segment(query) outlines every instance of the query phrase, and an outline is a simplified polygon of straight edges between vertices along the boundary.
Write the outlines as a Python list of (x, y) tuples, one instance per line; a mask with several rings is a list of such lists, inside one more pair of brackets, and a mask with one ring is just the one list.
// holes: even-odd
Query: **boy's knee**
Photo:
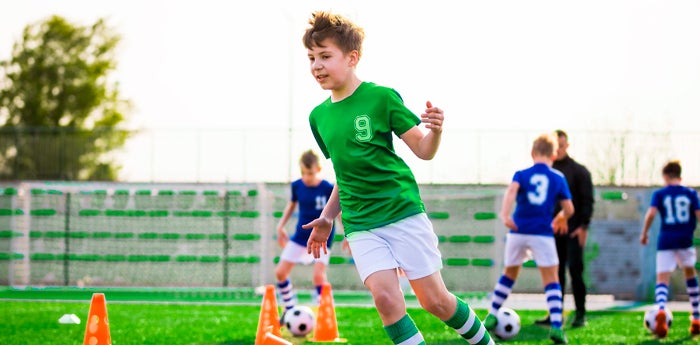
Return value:
[(430, 313), (437, 316), (442, 317), (448, 314), (455, 307), (455, 303), (449, 296), (437, 295), (430, 295), (429, 297), (421, 298), (420, 301), (421, 307)]

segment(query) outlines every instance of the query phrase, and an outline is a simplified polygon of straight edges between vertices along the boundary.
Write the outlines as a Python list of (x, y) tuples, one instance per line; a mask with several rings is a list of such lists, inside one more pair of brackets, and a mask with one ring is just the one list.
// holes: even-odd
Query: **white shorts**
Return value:
[(307, 247), (299, 245), (297, 242), (289, 241), (285, 246), (280, 256), (280, 260), (282, 260), (298, 264), (308, 265), (314, 262), (322, 262), (327, 266), (329, 263), (331, 252), (329, 248), (327, 253), (325, 255), (322, 249), (320, 258), (315, 259), (312, 254), (307, 253)]
[(695, 246), (683, 249), (661, 250), (657, 251), (656, 260), (656, 273), (673, 272), (678, 266), (683, 267), (694, 267), (696, 262), (696, 251)]
[(533, 259), (538, 267), (548, 267), (555, 266), (559, 264), (558, 256), (554, 237), (535, 235), (529, 235), (513, 233), (508, 233), (506, 237), (504, 265), (507, 267), (519, 266), (528, 260)]
[(432, 224), (424, 212), (385, 226), (366, 231), (359, 231), (348, 233), (347, 238), (357, 270), (363, 282), (373, 273), (380, 271), (401, 268), (410, 281), (428, 276), (442, 269), (442, 262), (441, 255), (438, 249), (438, 239), (433, 230)]

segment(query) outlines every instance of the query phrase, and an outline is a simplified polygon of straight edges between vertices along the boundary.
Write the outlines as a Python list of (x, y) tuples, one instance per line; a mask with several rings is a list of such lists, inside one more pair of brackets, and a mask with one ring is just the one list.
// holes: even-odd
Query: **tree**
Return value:
[(111, 154), (123, 146), (130, 135), (128, 131), (117, 129), (130, 110), (130, 102), (120, 98), (118, 83), (110, 79), (110, 73), (116, 69), (115, 49), (122, 38), (100, 19), (90, 26), (73, 25), (60, 16), (53, 16), (41, 22), (27, 26), (24, 30), (21, 40), (14, 45), (11, 58), (0, 63), (0, 179), (98, 180), (115, 180), (119, 168)]

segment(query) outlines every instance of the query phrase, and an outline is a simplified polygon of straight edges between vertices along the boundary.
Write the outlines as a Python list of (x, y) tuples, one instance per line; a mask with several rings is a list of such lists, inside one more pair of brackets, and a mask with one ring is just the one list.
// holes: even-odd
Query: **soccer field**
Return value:
[[(112, 343), (116, 345), (125, 344), (148, 344), (247, 345), (254, 344), (260, 310), (260, 306), (248, 305), (177, 303), (138, 303), (119, 301), (107, 303)], [(90, 302), (44, 301), (7, 301), (0, 301), (0, 317), (3, 321), (0, 327), (0, 344), (82, 344), (85, 331), (85, 321)], [(688, 331), (689, 324), (687, 312), (675, 312), (673, 324), (666, 339), (657, 340), (642, 327), (643, 313), (638, 311), (592, 311), (589, 315), (587, 328), (567, 329), (570, 344), (695, 344), (698, 340), (690, 337)], [(391, 344), (382, 328), (376, 310), (366, 306), (335, 306), (340, 337), (347, 339), (347, 344)], [(454, 331), (422, 309), (410, 308), (409, 312), (423, 333), (427, 344), (466, 344)], [(548, 329), (534, 325), (533, 321), (543, 315), (543, 310), (517, 310), (522, 320), (522, 329), (515, 338), (501, 343), (508, 344), (549, 344)], [(75, 314), (82, 320), (81, 324), (58, 324), (58, 318), (64, 314)], [(283, 335), (295, 344), (305, 344), (305, 339), (293, 338), (283, 329)], [(477, 310), (478, 315), (483, 318), (486, 310)]]

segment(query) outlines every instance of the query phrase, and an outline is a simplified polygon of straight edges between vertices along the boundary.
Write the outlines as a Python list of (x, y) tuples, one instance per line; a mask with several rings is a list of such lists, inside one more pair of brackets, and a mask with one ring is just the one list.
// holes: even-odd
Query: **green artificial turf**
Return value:
[[(116, 345), (135, 344), (148, 344), (249, 345), (254, 343), (260, 311), (259, 306), (234, 305), (108, 302), (107, 306), (112, 343)], [(0, 344), (82, 344), (85, 330), (85, 322), (89, 308), (89, 301), (79, 302), (0, 301)], [(693, 344), (699, 341), (688, 336), (688, 313), (676, 312), (667, 339), (657, 340), (642, 327), (643, 312), (611, 311), (600, 311), (588, 313), (588, 324), (585, 328), (574, 329), (566, 328), (570, 344), (675, 344)], [(335, 306), (340, 337), (347, 339), (347, 344), (391, 344), (381, 326), (376, 310), (366, 307)], [(427, 344), (467, 344), (440, 321), (421, 309), (408, 309), (424, 336)], [(533, 321), (543, 315), (542, 311), (518, 310), (522, 323), (522, 329), (514, 339), (499, 342), (505, 344), (549, 344), (548, 329), (533, 325)], [(62, 325), (57, 322), (62, 314), (75, 314), (83, 321), (78, 325)], [(284, 329), (284, 335), (297, 345), (305, 343), (304, 339), (291, 338)], [(486, 312), (478, 309), (479, 316), (483, 318)]]

